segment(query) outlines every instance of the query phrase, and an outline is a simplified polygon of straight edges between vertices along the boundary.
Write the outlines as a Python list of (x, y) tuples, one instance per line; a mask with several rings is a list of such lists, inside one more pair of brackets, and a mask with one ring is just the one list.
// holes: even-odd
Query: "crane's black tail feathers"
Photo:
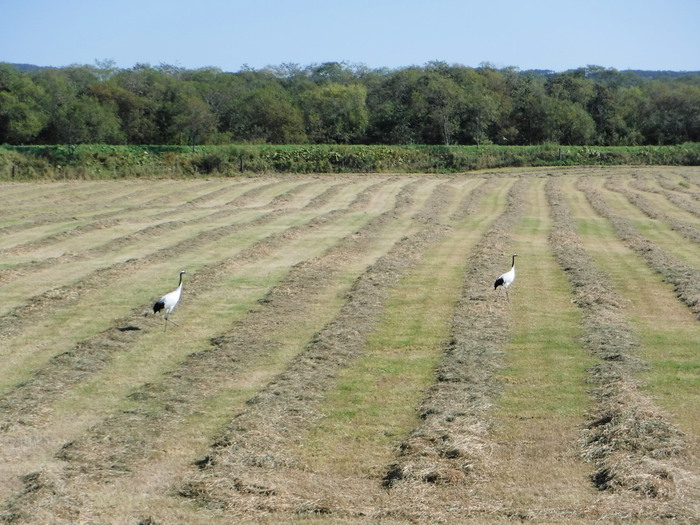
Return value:
[(501, 277), (500, 277), (495, 281), (494, 285), (494, 289), (496, 289), (500, 286), (504, 284), (504, 279)]
[(165, 305), (163, 301), (157, 301), (153, 306), (153, 310), (154, 314), (164, 309)]

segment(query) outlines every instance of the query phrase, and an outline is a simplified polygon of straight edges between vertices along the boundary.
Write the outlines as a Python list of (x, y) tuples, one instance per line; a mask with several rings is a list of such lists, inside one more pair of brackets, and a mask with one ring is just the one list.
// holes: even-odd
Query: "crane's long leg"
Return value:
[(168, 323), (169, 322), (179, 327), (179, 324), (171, 320), (167, 317), (164, 317), (165, 321), (164, 326), (164, 333), (167, 329), (167, 325)]

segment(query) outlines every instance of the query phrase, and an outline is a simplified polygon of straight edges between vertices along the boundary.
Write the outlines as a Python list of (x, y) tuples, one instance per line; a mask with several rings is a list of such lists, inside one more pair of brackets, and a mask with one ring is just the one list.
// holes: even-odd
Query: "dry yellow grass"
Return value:
[[(692, 523), (700, 463), (698, 321), (689, 308), (592, 206), (575, 182), (584, 176), (619, 214), (631, 218), (643, 234), (699, 271), (700, 249), (660, 219), (650, 219), (624, 193), (638, 191), (669, 217), (697, 226), (697, 216), (651, 188), (670, 191), (683, 202), (692, 200), (698, 170), (652, 168), (508, 170), (462, 175), (303, 176), (164, 181), (124, 181), (2, 185), (0, 233), (0, 355), (4, 367), (0, 387), (0, 521), (12, 523), (368, 523), (507, 523), (517, 520), (545, 523), (617, 521), (655, 522), (662, 514)], [(611, 277), (620, 312), (639, 343), (637, 358), (648, 366), (631, 375), (648, 399), (640, 417), (661, 415), (682, 430), (685, 447), (678, 457), (656, 457), (658, 469), (670, 472), (668, 493), (656, 499), (634, 491), (598, 492), (590, 478), (595, 466), (582, 460), (582, 435), (595, 401), (588, 375), (595, 361), (584, 345), (585, 329), (565, 265), (555, 259), (549, 238), (553, 222), (544, 187), (550, 178), (558, 179), (584, 247), (596, 267)], [(142, 317), (154, 298), (172, 287), (181, 268), (190, 270), (183, 298), (166, 333), (160, 320)], [(516, 251), (521, 255), (509, 305), (493, 293), (493, 281)], [(388, 489), (381, 483), (411, 445), (426, 455), (403, 463), (411, 471)], [(459, 344), (473, 357), (488, 346), (483, 362), (456, 351)], [(498, 334), (470, 332), (469, 325), (490, 327)], [(481, 390), (459, 389), (471, 377)], [(618, 191), (606, 185), (608, 176), (621, 183)], [(474, 412), (459, 412), (474, 401)], [(432, 417), (439, 425), (423, 426)]]
[(538, 513), (569, 512), (579, 515), (595, 502), (594, 489), (587, 480), (591, 468), (580, 461), (580, 426), (592, 401), (587, 393), (586, 370), (594, 361), (580, 346), (580, 313), (570, 300), (569, 285), (548, 247), (548, 236), (552, 225), (544, 193), (545, 179), (537, 179), (524, 197), (528, 203), (527, 213), (514, 232), (513, 252), (520, 255), (516, 263), (517, 277), (511, 293), (512, 341), (506, 348), (505, 369), (501, 372), (506, 385), (494, 413), (496, 450), (492, 451), (492, 473), (484, 487), (484, 498), (499, 498), (510, 508), (537, 519)]

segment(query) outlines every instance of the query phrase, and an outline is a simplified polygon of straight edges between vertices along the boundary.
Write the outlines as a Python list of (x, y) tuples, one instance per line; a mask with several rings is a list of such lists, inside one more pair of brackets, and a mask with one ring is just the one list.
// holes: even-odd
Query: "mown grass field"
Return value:
[[(455, 175), (337, 175), (0, 183), (0, 522), (137, 524), (284, 523), (698, 523), (700, 510), (700, 169), (677, 167), (503, 169)], [(175, 287), (181, 269), (186, 269), (183, 295), (165, 331), (163, 319), (150, 313), (154, 301)], [(516, 280), (508, 298), (492, 282), (510, 267), (510, 254), (518, 252)]]

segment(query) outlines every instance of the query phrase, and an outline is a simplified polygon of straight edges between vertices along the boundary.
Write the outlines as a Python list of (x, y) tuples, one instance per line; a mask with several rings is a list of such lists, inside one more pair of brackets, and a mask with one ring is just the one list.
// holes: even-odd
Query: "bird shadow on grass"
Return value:
[(117, 327), (117, 331), (118, 330), (122, 332), (132, 331), (136, 331), (141, 330), (141, 328), (137, 326), (131, 325), (126, 325), (128, 326)]

